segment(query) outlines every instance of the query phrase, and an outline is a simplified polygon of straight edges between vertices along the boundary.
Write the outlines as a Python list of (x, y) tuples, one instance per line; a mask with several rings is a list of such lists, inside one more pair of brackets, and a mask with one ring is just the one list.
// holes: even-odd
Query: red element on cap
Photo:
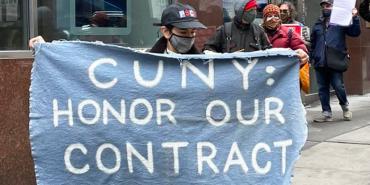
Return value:
[(190, 11), (187, 9), (185, 9), (184, 12), (186, 17), (190, 17), (191, 15), (190, 16)]
[(250, 1), (245, 5), (244, 10), (245, 11), (247, 11), (253, 8), (257, 7), (257, 3), (256, 0), (252, 0)]

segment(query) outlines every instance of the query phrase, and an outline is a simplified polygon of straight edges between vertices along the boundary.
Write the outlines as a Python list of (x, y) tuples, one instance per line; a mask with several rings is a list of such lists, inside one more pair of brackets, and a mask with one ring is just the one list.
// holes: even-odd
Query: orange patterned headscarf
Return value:
[(269, 4), (264, 8), (263, 13), (263, 17), (267, 17), (267, 16), (272, 14), (273, 15), (278, 15), (280, 18), (280, 8), (276, 5), (273, 4)]

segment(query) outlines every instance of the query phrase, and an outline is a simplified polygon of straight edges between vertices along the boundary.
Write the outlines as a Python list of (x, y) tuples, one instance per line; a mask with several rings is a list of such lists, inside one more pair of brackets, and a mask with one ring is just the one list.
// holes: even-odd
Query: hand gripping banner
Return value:
[(54, 42), (37, 45), (32, 74), (32, 79), (30, 91), (30, 136), (37, 181), (40, 185), (67, 184), (148, 184), (152, 185), (175, 184), (265, 184), (273, 185), (290, 184), (293, 168), (307, 137), (307, 128), (304, 109), (301, 101), (298, 76), (299, 63), (293, 51), (280, 49), (248, 53), (201, 55), (176, 55), (152, 54), (121, 47), (87, 42)]

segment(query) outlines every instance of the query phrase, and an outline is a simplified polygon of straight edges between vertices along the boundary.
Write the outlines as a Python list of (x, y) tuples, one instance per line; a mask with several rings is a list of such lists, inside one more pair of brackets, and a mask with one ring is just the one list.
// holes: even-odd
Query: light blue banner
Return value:
[(299, 63), (291, 50), (271, 50), (249, 53), (238, 53), (219, 55), (172, 55), (152, 54), (119, 47), (94, 43), (76, 42), (55, 42), (37, 45), (32, 75), (30, 105), (30, 135), (37, 182), (42, 185), (65, 184), (209, 184), (231, 184), (272, 185), (289, 184), (295, 163), (307, 138), (307, 128), (304, 109), (301, 103), (298, 76)]

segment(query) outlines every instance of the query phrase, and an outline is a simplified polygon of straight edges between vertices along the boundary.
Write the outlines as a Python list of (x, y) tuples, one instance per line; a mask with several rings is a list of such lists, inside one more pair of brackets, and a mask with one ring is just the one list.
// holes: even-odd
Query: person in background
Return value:
[(322, 11), (322, 15), (314, 25), (312, 30), (311, 39), (311, 62), (315, 69), (316, 76), (319, 92), (319, 96), (322, 107), (322, 116), (313, 120), (316, 122), (328, 122), (333, 121), (332, 112), (330, 105), (330, 84), (335, 91), (343, 112), (343, 116), (344, 120), (349, 121), (352, 119), (352, 113), (349, 109), (349, 104), (347, 97), (343, 79), (343, 72), (341, 72), (328, 68), (327, 53), (327, 47), (335, 48), (335, 49), (343, 53), (347, 53), (346, 40), (346, 35), (354, 37), (359, 36), (361, 32), (360, 25), (360, 21), (355, 8), (352, 11), (352, 24), (347, 27), (331, 24), (329, 22), (333, 4), (333, 0), (322, 0), (320, 4)]
[(299, 35), (294, 31), (286, 27), (281, 26), (280, 9), (277, 5), (269, 4), (264, 8), (263, 13), (263, 21), (262, 25), (266, 32), (269, 40), (273, 48), (289, 48), (296, 51), (297, 55), (300, 60), (301, 67), (308, 62), (309, 58), (307, 49), (300, 35)]
[(295, 6), (290, 2), (289, 1), (285, 1), (280, 4), (279, 4), (281, 20), (282, 20), (282, 24), (296, 24), (301, 26), (302, 28), (302, 37), (304, 42), (307, 47), (309, 47), (310, 43), (310, 32), (309, 28), (300, 22), (299, 22), (296, 20), (295, 19), (297, 13), (296, 10)]
[(359, 12), (361, 17), (367, 21), (370, 22), (370, 1), (368, 0), (364, 0), (360, 5), (360, 7)]
[(228, 52), (244, 51), (246, 52), (266, 49), (270, 47), (270, 44), (262, 28), (258, 25), (253, 22), (255, 20), (257, 12), (256, 13), (257, 5), (256, 0), (240, 0), (235, 3), (234, 8), (235, 12), (235, 16), (232, 22), (225, 23), (220, 27), (216, 31), (215, 35), (208, 40), (205, 45), (205, 53), (209, 52), (230, 53)]
[(186, 54), (200, 54), (201, 52), (196, 49), (194, 45), (196, 33), (196, 29), (204, 29), (206, 28), (203, 24), (199, 22), (195, 9), (189, 5), (177, 3), (169, 6), (163, 11), (161, 19), (161, 23), (155, 24), (153, 25), (160, 26), (160, 30), (163, 36), (160, 38), (150, 50), (149, 52), (158, 53), (165, 53), (169, 54), (173, 53)]

